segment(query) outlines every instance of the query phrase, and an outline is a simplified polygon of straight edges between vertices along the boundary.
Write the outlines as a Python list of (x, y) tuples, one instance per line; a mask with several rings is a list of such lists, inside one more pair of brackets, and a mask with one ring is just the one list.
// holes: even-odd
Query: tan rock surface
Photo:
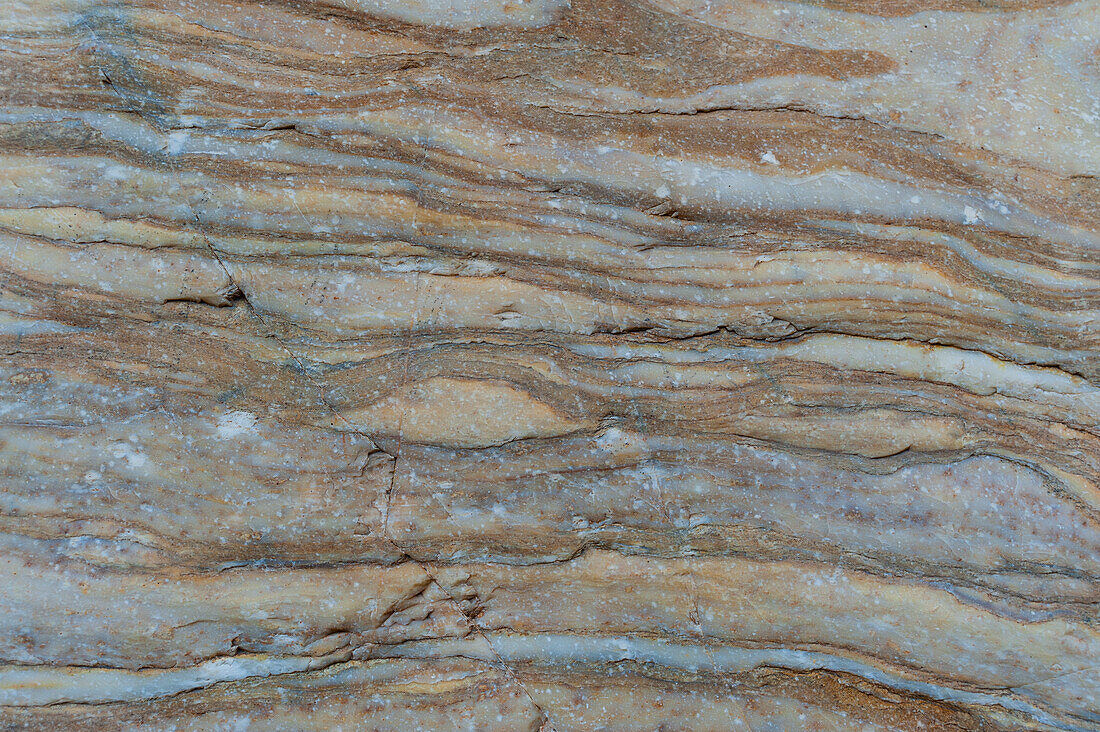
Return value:
[(481, 0), (329, 2), (17, 0), (0, 4), (0, 722), (2, 730), (1100, 730), (1100, 4), (1095, 0), (821, 0)]

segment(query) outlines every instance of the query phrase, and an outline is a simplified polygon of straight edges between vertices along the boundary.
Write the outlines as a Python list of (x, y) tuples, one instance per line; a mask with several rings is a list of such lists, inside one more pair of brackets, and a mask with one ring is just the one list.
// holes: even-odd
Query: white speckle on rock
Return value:
[(167, 152), (171, 155), (178, 155), (183, 149), (189, 140), (189, 132), (186, 130), (178, 130), (168, 134), (168, 139)]
[(602, 434), (595, 440), (598, 447), (605, 450), (621, 444), (624, 440), (625, 436), (622, 430), (616, 427), (611, 427)]
[(144, 466), (147, 462), (147, 456), (127, 443), (118, 443), (112, 447), (112, 457), (124, 459), (128, 466), (138, 468)]
[(256, 416), (246, 411), (234, 411), (225, 414), (219, 417), (216, 428), (217, 435), (222, 438), (228, 438), (237, 436), (252, 431), (257, 422)]

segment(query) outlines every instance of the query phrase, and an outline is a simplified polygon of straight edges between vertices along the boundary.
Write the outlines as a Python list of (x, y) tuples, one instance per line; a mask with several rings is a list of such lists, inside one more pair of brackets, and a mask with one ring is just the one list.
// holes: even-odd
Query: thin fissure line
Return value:
[[(384, 513), (382, 517), (382, 536), (401, 553), (416, 564), (447, 599), (465, 621), (468, 629), (482, 638), (495, 660), (498, 668), (525, 696), (542, 718), (538, 731), (554, 730), (550, 716), (534, 698), (525, 685), (520, 681), (513, 668), (506, 663), (485, 632), (466, 611), (458, 600), (439, 580), (426, 563), (414, 557), (393, 538), (389, 527), (390, 507), (401, 464), (404, 426), (407, 408), (401, 410), (398, 420), (398, 431), (393, 470), (384, 505)], [(406, 346), (403, 372), (399, 390), (407, 386), (413, 345), (413, 334), (421, 313), (421, 273), (418, 269), (415, 274), (413, 299), (414, 303), (412, 322), (405, 340)], [(414, 236), (417, 228), (416, 218), (417, 212), (423, 201), (421, 186), (416, 184), (416, 201), (411, 222)], [(422, 155), (419, 168), (423, 171), (428, 155), (426, 140), (421, 140)]]

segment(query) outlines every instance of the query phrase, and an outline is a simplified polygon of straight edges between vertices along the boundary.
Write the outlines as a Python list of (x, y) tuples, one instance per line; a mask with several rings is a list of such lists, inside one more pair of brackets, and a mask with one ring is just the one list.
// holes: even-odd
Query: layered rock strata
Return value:
[(0, 728), (27, 729), (1081, 730), (1100, 729), (1100, 96), (1098, 0), (749, 0), (503, 0), (278, 2), (21, 0), (0, 7)]

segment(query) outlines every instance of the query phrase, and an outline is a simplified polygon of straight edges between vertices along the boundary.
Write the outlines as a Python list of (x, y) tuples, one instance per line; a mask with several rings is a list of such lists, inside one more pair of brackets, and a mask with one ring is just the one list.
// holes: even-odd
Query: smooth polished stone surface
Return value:
[(10, 0), (0, 4), (0, 722), (2, 730), (1100, 730), (1100, 0), (277, 0)]

